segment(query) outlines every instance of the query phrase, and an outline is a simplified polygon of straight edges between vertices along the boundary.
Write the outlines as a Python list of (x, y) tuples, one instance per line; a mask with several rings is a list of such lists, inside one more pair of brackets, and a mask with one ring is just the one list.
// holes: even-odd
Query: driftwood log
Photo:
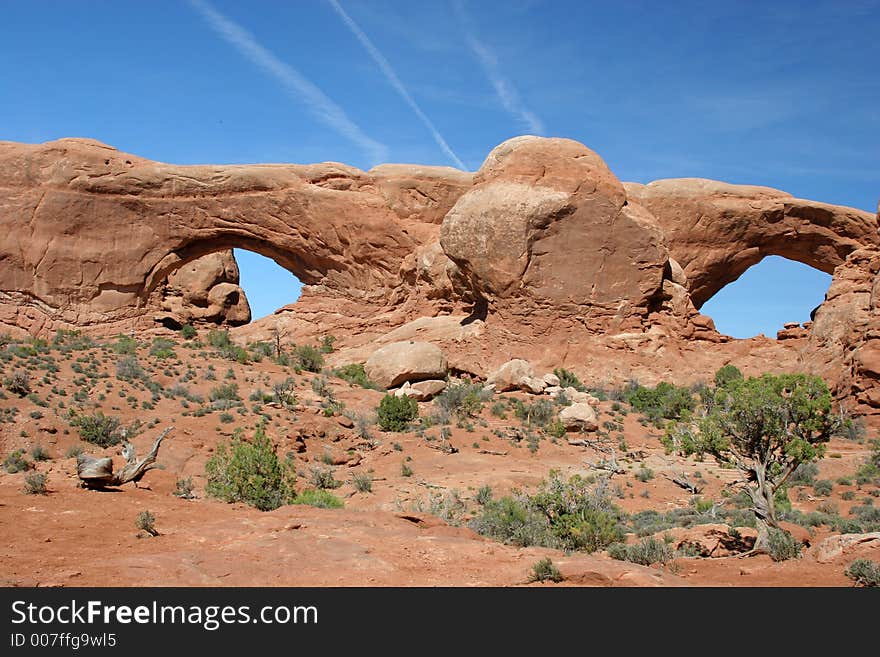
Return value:
[(669, 480), (678, 486), (694, 494), (699, 494), (702, 490), (702, 488), (691, 482), (685, 475), (677, 476), (673, 476), (663, 475)]
[(153, 469), (162, 440), (172, 431), (173, 427), (164, 430), (154, 442), (150, 451), (142, 458), (138, 460), (135, 447), (128, 441), (123, 443), (122, 454), (125, 459), (125, 464), (120, 470), (114, 473), (112, 458), (108, 457), (97, 458), (82, 454), (77, 457), (77, 473), (83, 487), (97, 489), (122, 485), (131, 482), (137, 483), (147, 471)]

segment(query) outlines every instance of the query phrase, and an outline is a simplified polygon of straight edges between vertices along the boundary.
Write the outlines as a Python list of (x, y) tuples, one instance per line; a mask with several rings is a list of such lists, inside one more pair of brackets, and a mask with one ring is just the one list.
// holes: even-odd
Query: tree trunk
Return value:
[(142, 459), (138, 459), (135, 447), (129, 442), (123, 443), (122, 454), (126, 460), (125, 465), (117, 472), (113, 473), (113, 460), (109, 457), (96, 458), (82, 454), (77, 457), (77, 473), (83, 487), (100, 489), (112, 486), (119, 486), (129, 482), (138, 482), (146, 472), (153, 468), (162, 440), (174, 429), (171, 427), (164, 430), (155, 441), (150, 451)]
[(759, 466), (754, 469), (756, 480), (748, 489), (752, 502), (752, 509), (756, 519), (757, 536), (753, 552), (770, 553), (770, 528), (778, 528), (778, 523), (776, 519), (774, 498), (775, 488), (766, 479), (764, 468)]

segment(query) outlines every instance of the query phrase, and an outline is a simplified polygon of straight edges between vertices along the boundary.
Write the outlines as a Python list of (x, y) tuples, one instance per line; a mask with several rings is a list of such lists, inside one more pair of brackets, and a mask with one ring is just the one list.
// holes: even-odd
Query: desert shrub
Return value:
[(116, 362), (116, 377), (121, 380), (128, 381), (132, 381), (145, 378), (145, 373), (140, 364), (136, 356), (132, 355), (125, 355)]
[(34, 466), (24, 458), (24, 449), (19, 449), (10, 453), (3, 462), (3, 467), (8, 473), (12, 474), (29, 470)]
[(714, 376), (714, 380), (715, 386), (725, 388), (730, 386), (736, 382), (743, 380), (743, 374), (736, 366), (729, 364), (718, 369)]
[(43, 446), (39, 445), (35, 445), (31, 450), (31, 457), (35, 462), (39, 462), (48, 460), (51, 458), (49, 454)]
[(181, 327), (180, 332), (181, 336), (186, 340), (190, 340), (197, 337), (198, 333), (194, 326), (186, 324)]
[(478, 491), (475, 497), (475, 500), (479, 505), (484, 506), (492, 501), (493, 495), (491, 487), (487, 485), (483, 485)]
[(340, 487), (342, 483), (334, 478), (333, 470), (330, 468), (312, 467), (310, 473), (310, 482), (316, 489), (334, 489)]
[(636, 479), (641, 482), (645, 483), (649, 481), (654, 478), (655, 474), (653, 470), (644, 466), (642, 466), (635, 474)]
[(115, 343), (110, 347), (116, 354), (131, 355), (135, 354), (139, 345), (137, 341), (133, 337), (119, 334)]
[(226, 383), (215, 387), (210, 391), (209, 398), (212, 401), (240, 401), (241, 399), (238, 393), (238, 387), (237, 383)]
[(294, 497), (293, 486), (295, 475), (292, 463), (288, 460), (283, 462), (279, 459), (271, 442), (265, 433), (264, 426), (260, 423), (251, 442), (246, 442), (236, 435), (229, 444), (221, 443), (206, 465), (207, 484), (206, 493), (228, 502), (244, 502), (261, 510), (272, 510), (291, 502)]
[(211, 329), (208, 334), (208, 344), (215, 348), (220, 350), (228, 348), (233, 344), (230, 336), (228, 330)]
[(532, 567), (529, 582), (542, 582), (547, 581), (558, 582), (563, 581), (563, 577), (560, 571), (553, 563), (551, 558), (547, 557), (535, 563)]
[(810, 485), (814, 483), (819, 472), (818, 464), (814, 462), (806, 462), (800, 464), (791, 474), (788, 480), (789, 485)]
[(673, 550), (665, 541), (649, 536), (632, 545), (628, 545), (621, 543), (614, 543), (608, 547), (608, 555), (615, 559), (647, 566), (657, 563), (664, 564), (671, 560), (675, 555)]
[(316, 373), (321, 371), (324, 363), (323, 355), (319, 349), (311, 345), (299, 345), (294, 348), (293, 352), (294, 362), (295, 366), (302, 370)]
[(455, 416), (461, 420), (476, 416), (482, 409), (484, 401), (492, 394), (484, 391), (482, 384), (473, 384), (464, 382), (451, 383), (439, 394), (434, 399), (434, 405), (443, 413)]
[(575, 374), (563, 368), (557, 368), (553, 370), (553, 374), (559, 379), (559, 384), (561, 388), (571, 387), (581, 392), (586, 392), (587, 388)]
[(414, 420), (418, 415), (418, 403), (413, 399), (407, 396), (396, 397), (390, 394), (386, 394), (382, 399), (377, 409), (377, 416), (379, 428), (383, 431), (404, 431), (410, 422)]
[(176, 482), (175, 489), (172, 494), (177, 497), (184, 499), (196, 499), (192, 477), (188, 477), (186, 478), (179, 478)]
[(413, 469), (405, 462), (400, 464), (400, 477), (413, 477)]
[(554, 403), (546, 399), (539, 399), (529, 405), (519, 400), (515, 400), (513, 407), (514, 413), (518, 419), (529, 426), (545, 427), (554, 419), (556, 411)]
[(105, 415), (99, 411), (93, 414), (73, 415), (70, 421), (71, 426), (78, 429), (81, 438), (87, 442), (103, 447), (113, 446), (119, 443), (126, 437), (126, 433), (118, 417)]
[(771, 558), (775, 561), (783, 561), (799, 557), (801, 552), (802, 544), (787, 531), (771, 527), (769, 529), (769, 551)]
[(666, 382), (662, 382), (653, 388), (639, 386), (627, 394), (625, 401), (635, 410), (646, 416), (650, 422), (658, 423), (665, 419), (681, 419), (685, 413), (692, 410), (696, 404), (689, 388), (676, 386)]
[(506, 411), (507, 407), (504, 401), (499, 401), (494, 403), (491, 407), (490, 411), (492, 415), (501, 419), (506, 419), (507, 417)]
[(38, 473), (30, 473), (25, 476), (25, 485), (24, 490), (26, 494), (36, 495), (38, 494), (42, 495), (47, 493), (47, 486), (46, 488), (47, 476), (43, 473)]
[(819, 480), (813, 483), (813, 490), (816, 495), (822, 496), (826, 496), (830, 495), (833, 489), (833, 485), (831, 481), (827, 480)]
[(162, 360), (176, 357), (174, 350), (175, 343), (167, 338), (157, 337), (152, 342), (149, 353), (156, 358)]
[(880, 587), (880, 563), (875, 562), (865, 559), (857, 559), (851, 563), (849, 567), (845, 570), (845, 575), (854, 581), (857, 586), (872, 587)]
[(334, 350), (334, 345), (336, 341), (336, 337), (331, 335), (327, 335), (322, 337), (321, 343), (319, 349), (320, 353), (332, 353)]
[(373, 477), (368, 473), (355, 473), (352, 478), (352, 484), (357, 492), (366, 493), (372, 492)]
[(67, 450), (65, 454), (65, 458), (76, 458), (85, 451), (81, 445), (74, 445)]
[(16, 370), (9, 378), (5, 379), (4, 384), (5, 388), (10, 392), (19, 396), (20, 397), (26, 397), (31, 391), (30, 380), (30, 376), (28, 372), (24, 370)]
[(323, 489), (305, 489), (293, 499), (292, 504), (299, 504), (331, 509), (336, 508), (342, 508), (344, 505), (340, 499), (328, 491)]
[(470, 523), (470, 527), (481, 534), (506, 543), (525, 547), (534, 545), (591, 552), (623, 539), (623, 531), (618, 522), (619, 512), (608, 499), (603, 483), (592, 489), (586, 480), (576, 475), (565, 481), (553, 470), (536, 492), (530, 496), (518, 492), (483, 505), (480, 513)]
[(136, 528), (145, 532), (153, 536), (158, 536), (159, 532), (155, 529), (155, 516), (148, 510), (144, 510), (139, 513), (135, 521)]
[(234, 422), (234, 417), (231, 413), (227, 412), (222, 412), (218, 417), (219, 422), (223, 424), (228, 424)]
[(359, 386), (366, 389), (377, 389), (377, 385), (373, 382), (369, 380), (365, 372), (364, 365), (360, 363), (353, 363), (341, 366), (331, 371), (333, 375), (346, 381), (351, 384)]

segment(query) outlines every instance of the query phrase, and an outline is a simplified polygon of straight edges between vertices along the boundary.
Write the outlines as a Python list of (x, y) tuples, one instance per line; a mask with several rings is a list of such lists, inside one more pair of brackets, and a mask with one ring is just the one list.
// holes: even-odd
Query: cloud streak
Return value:
[(442, 150), (460, 169), (467, 170), (467, 168), (451, 148), (438, 130), (412, 97), (387, 60), (371, 41), (357, 23), (350, 17), (337, 0), (326, 0), (362, 45), (379, 68), (387, 80), (431, 133), (432, 137)]
[(370, 137), (346, 115), (345, 111), (331, 99), (317, 86), (288, 64), (284, 62), (258, 42), (252, 34), (219, 12), (206, 0), (190, 0), (190, 3), (206, 22), (216, 33), (237, 50), (248, 60), (278, 81), (286, 93), (303, 104), (313, 117), (352, 142), (367, 155), (374, 165), (388, 160), (388, 150), (386, 146)]
[(475, 55), (494, 90), (503, 108), (532, 134), (541, 135), (545, 134), (545, 129), (540, 119), (524, 105), (516, 88), (500, 71), (497, 57), (490, 47), (476, 37), (475, 31), (462, 3), (461, 0), (453, 0), (453, 7), (464, 32), (466, 42)]

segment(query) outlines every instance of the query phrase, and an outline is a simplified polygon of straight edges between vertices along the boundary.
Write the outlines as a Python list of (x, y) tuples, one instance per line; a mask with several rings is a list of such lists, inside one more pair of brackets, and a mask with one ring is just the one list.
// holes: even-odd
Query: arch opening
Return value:
[(239, 269), (239, 286), (243, 289), (251, 310), (251, 321), (255, 321), (271, 314), (280, 307), (296, 302), (300, 298), (303, 283), (293, 273), (279, 265), (272, 259), (242, 248), (237, 248), (232, 250)]
[(788, 324), (808, 325), (812, 320), (811, 314), (824, 300), (832, 279), (831, 275), (809, 265), (780, 256), (772, 255), (747, 268), (740, 276), (713, 295), (702, 306), (699, 312), (712, 318), (719, 332), (738, 339), (751, 338), (762, 334), (773, 339)]

